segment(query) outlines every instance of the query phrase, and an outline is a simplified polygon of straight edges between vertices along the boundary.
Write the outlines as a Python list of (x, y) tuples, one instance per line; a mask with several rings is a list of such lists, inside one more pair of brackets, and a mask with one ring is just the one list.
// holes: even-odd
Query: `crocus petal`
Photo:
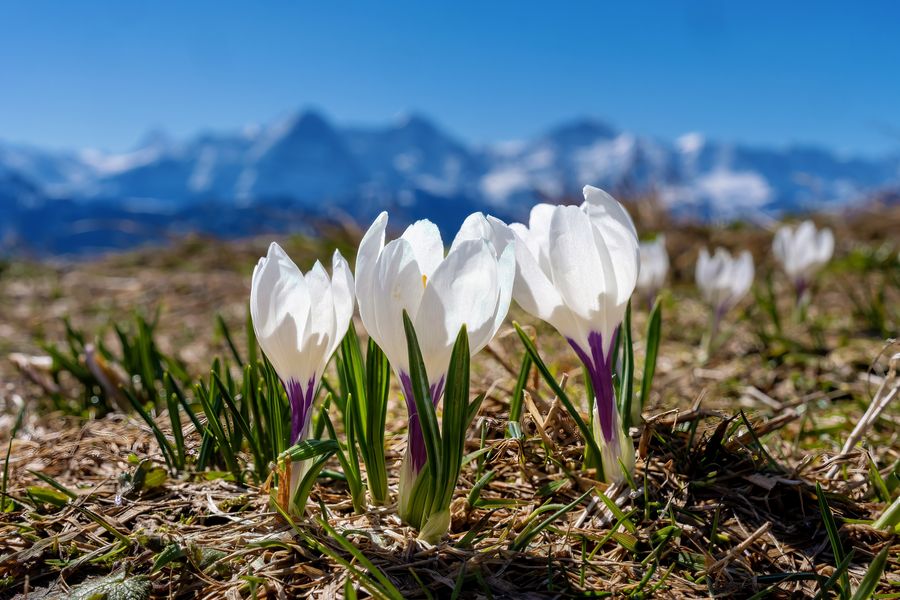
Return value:
[[(549, 249), (549, 258), (552, 270), (553, 283), (571, 313), (579, 317), (577, 324), (596, 321), (606, 328), (608, 300), (616, 297), (616, 283), (611, 269), (609, 253), (605, 247), (598, 248), (590, 219), (576, 206), (562, 206), (554, 212), (550, 227), (550, 236), (552, 243)], [(590, 332), (580, 328), (576, 341), (585, 340)], [(608, 337), (611, 332), (603, 331), (604, 337)]]
[(488, 240), (492, 245), (496, 255), (500, 255), (508, 245), (515, 243), (515, 235), (508, 225), (491, 216), (485, 217), (481, 212), (471, 214), (465, 219), (451, 245), (450, 252), (457, 248), (460, 243), (470, 240)]
[(419, 220), (408, 227), (402, 235), (402, 239), (408, 241), (412, 249), (422, 275), (429, 279), (444, 257), (444, 248), (439, 229), (435, 224), (427, 220)]
[(665, 235), (659, 235), (653, 242), (641, 242), (640, 247), (640, 267), (638, 275), (637, 288), (644, 294), (652, 297), (664, 285), (669, 266), (669, 259), (665, 244)]
[(336, 325), (334, 301), (331, 282), (326, 271), (320, 262), (316, 261), (313, 267), (305, 276), (311, 299), (310, 322), (311, 326), (302, 345), (300, 360), (306, 364), (313, 365), (315, 369), (314, 376), (320, 376), (330, 357), (329, 351), (336, 336)]
[(490, 341), (498, 331), (506, 317), (511, 302), (516, 272), (516, 266), (515, 245), (511, 242), (503, 251), (497, 263), (499, 292), (493, 327), (491, 329), (490, 335), (486, 341), (478, 346), (479, 350)]
[(607, 281), (607, 290), (615, 290), (615, 294), (610, 294), (617, 305), (624, 305), (631, 296), (636, 285), (640, 266), (640, 252), (637, 237), (618, 221), (610, 221), (605, 216), (602, 220), (592, 219), (593, 231), (596, 245), (599, 253), (609, 255), (609, 269), (605, 266), (604, 271), (609, 273)]
[(498, 307), (499, 288), (497, 262), (489, 245), (484, 239), (462, 241), (438, 267), (426, 286), (415, 320), (415, 325), (430, 381), (435, 382), (445, 375), (448, 367), (453, 345), (462, 325), (466, 324), (470, 342), (470, 350), (474, 353), (489, 340)]
[(415, 320), (424, 289), (422, 274), (410, 243), (406, 239), (399, 238), (386, 245), (377, 261), (374, 288), (374, 309), (377, 335), (370, 329), (370, 333), (385, 353), (396, 370), (409, 372), (407, 346), (402, 315), (403, 309), (407, 311), (411, 319)]
[(332, 260), (332, 293), (334, 301), (334, 305), (336, 332), (328, 353), (329, 357), (336, 349), (347, 330), (354, 311), (355, 294), (354, 282), (349, 265), (337, 249), (335, 250)]
[(624, 206), (603, 190), (588, 185), (583, 187), (583, 194), (586, 200), (582, 205), (582, 209), (593, 219), (603, 219), (607, 217), (612, 219), (625, 229), (631, 233), (634, 238), (637, 238), (637, 231), (631, 218)]
[(464, 220), (451, 245), (448, 254), (456, 250), (460, 243), (466, 241), (483, 239), (492, 240), (493, 232), (490, 225), (482, 212), (477, 212), (470, 215)]
[(792, 232), (790, 227), (785, 226), (780, 228), (776, 233), (773, 242), (773, 251), (778, 261), (783, 265), (785, 265), (790, 255), (790, 243)]
[(542, 271), (549, 277), (551, 270), (548, 252), (551, 244), (550, 231), (550, 226), (553, 215), (559, 207), (548, 204), (542, 203), (534, 206), (530, 211), (528, 231), (532, 240), (530, 247), (535, 250), (534, 255)]
[(695, 267), (695, 280), (702, 286), (706, 281), (710, 279), (709, 269), (710, 267), (710, 256), (706, 247), (700, 249)]
[(733, 277), (733, 284), (731, 296), (729, 300), (731, 305), (737, 304), (750, 289), (754, 278), (754, 265), (752, 256), (749, 251), (744, 250), (740, 255), (737, 261), (736, 271)]
[(817, 258), (820, 266), (826, 264), (832, 257), (834, 250), (834, 237), (832, 231), (826, 228), (820, 231), (817, 239), (816, 250)]
[(295, 375), (298, 367), (295, 363), (301, 343), (305, 336), (309, 318), (311, 300), (306, 281), (298, 268), (274, 241), (270, 246), (266, 258), (260, 259), (252, 275), (250, 308), (253, 327), (261, 348), (283, 380)]
[(515, 247), (516, 259), (516, 274), (513, 289), (513, 299), (527, 312), (551, 324), (565, 337), (574, 332), (574, 325), (572, 321), (571, 312), (565, 305), (561, 296), (546, 272), (539, 266), (537, 255), (532, 252), (531, 247), (534, 237), (529, 235), (531, 242), (526, 241), (520, 235), (514, 223), (510, 228), (516, 233), (517, 238)]
[[(531, 233), (527, 226), (520, 223), (513, 223), (508, 226), (515, 236), (517, 244), (524, 245), (530, 253), (536, 265), (541, 252), (540, 243), (535, 235)], [(546, 277), (549, 274), (544, 273)]]
[(376, 281), (376, 264), (385, 242), (385, 231), (389, 215), (383, 211), (374, 221), (362, 239), (358, 249), (355, 266), (355, 286), (360, 312), (360, 317), (368, 333), (376, 339), (379, 338), (375, 313)]
[(796, 247), (804, 249), (812, 248), (815, 242), (816, 230), (814, 223), (810, 220), (805, 220), (799, 225), (794, 233), (794, 243)]
[(623, 319), (627, 308), (627, 304), (636, 286), (639, 264), (639, 252), (636, 239), (620, 227), (610, 227), (601, 232), (597, 226), (592, 225), (592, 231), (597, 249), (603, 263), (603, 271), (607, 280), (605, 289), (610, 290), (601, 300), (602, 308), (598, 315), (590, 318), (594, 325), (591, 329), (597, 330), (597, 323), (605, 344), (603, 351), (605, 355), (609, 353), (614, 332)]

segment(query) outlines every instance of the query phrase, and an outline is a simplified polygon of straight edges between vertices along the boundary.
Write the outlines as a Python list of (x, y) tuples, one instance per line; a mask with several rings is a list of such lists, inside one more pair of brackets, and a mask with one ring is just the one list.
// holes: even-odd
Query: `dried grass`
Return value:
[[(815, 482), (826, 488), (845, 550), (856, 550), (848, 572), (855, 586), (880, 548), (893, 544), (879, 592), (895, 593), (900, 581), (899, 539), (858, 522), (875, 518), (886, 505), (874, 498), (869, 470), (870, 458), (887, 477), (900, 461), (897, 406), (889, 406), (856, 452), (835, 461), (844, 439), (864, 411), (887, 361), (878, 357), (886, 343), (854, 318), (843, 285), (865, 285), (861, 275), (841, 274), (826, 279), (812, 316), (824, 325), (821, 340), (814, 340), (803, 326), (791, 325), (786, 334), (802, 342), (802, 349), (763, 348), (754, 332), (759, 317), (749, 308), (717, 355), (699, 367), (697, 346), (707, 319), (705, 310), (687, 285), (698, 239), (750, 247), (764, 260), (768, 234), (756, 229), (726, 231), (668, 225), (676, 288), (665, 304), (663, 342), (654, 393), (645, 413), (647, 423), (634, 438), (639, 450), (635, 490), (619, 487), (605, 492), (619, 508), (615, 514), (601, 502), (581, 503), (535, 537), (523, 552), (509, 549), (537, 508), (546, 503), (568, 504), (594, 485), (593, 474), (579, 470), (580, 442), (570, 419), (535, 378), (530, 385), (522, 441), (504, 439), (505, 417), (521, 351), (513, 335), (505, 330), (477, 362), (472, 387), (491, 391), (469, 435), (468, 451), (488, 445), (493, 450), (464, 468), (454, 501), (451, 535), (437, 547), (419, 543), (389, 505), (355, 516), (345, 484), (326, 478), (314, 489), (302, 536), (270, 509), (265, 493), (218, 478), (183, 477), (134, 494), (121, 477), (136, 470), (136, 458), (162, 462), (153, 437), (143, 422), (117, 413), (87, 421), (45, 412), (46, 390), (25, 370), (0, 360), (0, 442), (6, 447), (18, 402), (29, 406), (25, 425), (11, 445), (9, 495), (22, 501), (17, 509), (0, 515), (0, 597), (40, 598), (63, 594), (87, 577), (122, 571), (150, 576), (154, 598), (242, 598), (343, 597), (351, 572), (315, 547), (314, 541), (353, 561), (315, 520), (323, 517), (369, 558), (406, 597), (535, 598), (598, 594), (676, 597), (749, 597), (768, 588), (774, 597), (813, 597), (836, 565), (818, 506)], [(91, 332), (137, 308), (162, 307), (160, 342), (199, 374), (223, 348), (212, 332), (215, 311), (235, 325), (244, 319), (249, 269), (268, 239), (231, 244), (190, 241), (167, 251), (147, 251), (85, 264), (11, 266), (0, 279), (0, 352), (40, 353), (36, 338), (60, 339), (62, 315)], [(900, 215), (897, 210), (832, 220), (844, 253), (855, 244), (885, 241)], [(537, 325), (541, 350), (580, 398), (580, 369), (557, 335)], [(47, 474), (78, 496), (64, 507), (33, 506), (26, 489), (45, 485), (32, 472)], [(388, 424), (389, 474), (398, 473), (406, 417), (395, 393)], [(301, 264), (332, 246), (288, 239), (289, 250)], [(486, 469), (497, 473), (479, 495), (489, 508), (468, 506), (467, 493)], [(175, 543), (186, 555), (153, 572), (153, 564)], [(838, 477), (827, 477), (835, 463), (840, 467)], [(636, 333), (644, 327), (638, 312)]]

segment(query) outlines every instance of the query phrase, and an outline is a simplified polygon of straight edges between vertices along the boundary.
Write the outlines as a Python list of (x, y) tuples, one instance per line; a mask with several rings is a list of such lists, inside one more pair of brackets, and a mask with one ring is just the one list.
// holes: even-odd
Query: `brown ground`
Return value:
[[(814, 490), (819, 481), (837, 518), (844, 550), (855, 550), (847, 572), (854, 590), (880, 548), (894, 544), (878, 591), (896, 594), (900, 585), (900, 543), (865, 524), (883, 511), (869, 474), (869, 458), (891, 486), (900, 460), (897, 405), (890, 406), (835, 478), (825, 475), (849, 432), (865, 410), (896, 347), (884, 340), (898, 329), (900, 210), (895, 209), (819, 219), (834, 227), (839, 247), (804, 324), (789, 319), (791, 297), (777, 271), (774, 278), (785, 326), (784, 339), (762, 341), (759, 328), (772, 329), (752, 296), (728, 317), (729, 338), (706, 364), (698, 364), (699, 344), (708, 316), (690, 284), (698, 243), (752, 249), (757, 260), (757, 288), (771, 269), (770, 232), (752, 226), (716, 230), (671, 224), (656, 214), (637, 220), (667, 233), (673, 264), (673, 289), (665, 295), (662, 345), (653, 395), (645, 410), (636, 480), (640, 491), (606, 490), (626, 512), (626, 520), (585, 502), (562, 515), (521, 553), (509, 549), (534, 510), (547, 501), (566, 505), (590, 488), (589, 473), (577, 472), (581, 449), (573, 425), (536, 378), (532, 382), (536, 410), (527, 412), (525, 443), (503, 439), (508, 405), (522, 351), (510, 326), (474, 363), (473, 389), (494, 388), (470, 432), (470, 451), (489, 444), (495, 451), (465, 467), (458, 487), (451, 537), (435, 548), (418, 543), (389, 507), (354, 516), (344, 484), (324, 478), (310, 498), (310, 519), (292, 528), (270, 511), (258, 489), (186, 474), (129, 498), (118, 481), (143, 457), (162, 462), (150, 429), (132, 414), (113, 413), (96, 420), (50, 410), (46, 375), (39, 366), (15, 367), (7, 354), (43, 355), (40, 342), (61, 343), (67, 316), (75, 328), (115, 344), (108, 324), (128, 321), (132, 312), (161, 310), (157, 338), (163, 351), (179, 357), (196, 376), (207, 372), (213, 356), (227, 352), (213, 325), (216, 312), (242, 333), (252, 266), (269, 239), (229, 243), (192, 239), (161, 250), (145, 250), (86, 263), (4, 264), (0, 273), (0, 443), (5, 449), (20, 404), (28, 408), (9, 457), (8, 496), (21, 501), (0, 517), (0, 597), (55, 597), (99, 576), (116, 573), (157, 597), (332, 597), (346, 594), (361, 579), (334, 559), (335, 555), (357, 562), (314, 521), (323, 516), (369, 558), (405, 597), (481, 597), (562, 597), (606, 590), (617, 595), (695, 597), (730, 594), (745, 598), (767, 589), (776, 597), (813, 597), (836, 565)], [(557, 335), (539, 325), (538, 347), (559, 374), (569, 372), (569, 393), (581, 398), (579, 364)], [(354, 232), (332, 231), (327, 242), (280, 238), (302, 269), (338, 246), (349, 256)], [(58, 508), (26, 502), (28, 486), (47, 486), (32, 472), (47, 474), (78, 496)], [(388, 425), (389, 471), (393, 476), (403, 447), (404, 408), (395, 395)], [(886, 315), (880, 324), (855, 312), (884, 282)], [(470, 508), (464, 499), (485, 468), (498, 473), (480, 495), (492, 508)], [(636, 355), (642, 356), (645, 310), (635, 306)], [(152, 565), (174, 543), (185, 555), (154, 570)], [(78, 398), (79, 385), (62, 375), (62, 394)], [(515, 309), (510, 318), (534, 324)]]

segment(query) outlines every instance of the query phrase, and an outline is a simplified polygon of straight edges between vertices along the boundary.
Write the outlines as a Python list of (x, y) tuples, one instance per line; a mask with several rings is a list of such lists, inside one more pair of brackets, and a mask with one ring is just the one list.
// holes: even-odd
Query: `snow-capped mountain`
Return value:
[(367, 169), (372, 184), (389, 191), (418, 189), (445, 196), (472, 195), (477, 187), (477, 183), (485, 169), (485, 165), (473, 151), (422, 116), (413, 114), (402, 118), (386, 126), (377, 128), (349, 128), (344, 130), (343, 134), (351, 151)]
[(582, 119), (562, 124), (532, 142), (501, 145), (490, 150), (489, 168), (481, 178), (480, 190), (487, 201), (494, 206), (503, 207), (532, 201), (536, 194), (545, 198), (577, 197), (586, 182), (606, 189), (633, 194), (649, 191), (652, 187), (668, 184), (671, 178), (672, 153), (655, 140), (637, 138), (633, 134), (618, 132), (605, 124), (594, 120)]
[[(671, 142), (622, 131), (594, 119), (578, 119), (560, 124), (533, 139), (474, 147), (464, 143), (422, 115), (410, 114), (380, 127), (339, 127), (318, 112), (304, 111), (264, 126), (233, 132), (204, 133), (187, 140), (174, 140), (159, 132), (152, 132), (128, 153), (112, 154), (89, 150), (62, 153), (0, 142), (0, 239), (26, 241), (14, 226), (28, 211), (55, 214), (44, 205), (65, 202), (65, 218), (102, 211), (138, 215), (168, 233), (167, 222), (179, 217), (178, 228), (197, 221), (200, 230), (212, 230), (190, 214), (239, 212), (249, 219), (259, 207), (292, 206), (305, 216), (350, 216), (364, 222), (385, 208), (393, 212), (392, 223), (428, 216), (450, 230), (471, 210), (483, 209), (507, 218), (522, 218), (535, 201), (577, 197), (584, 183), (597, 185), (627, 198), (655, 193), (678, 214), (703, 218), (734, 218), (849, 204), (883, 189), (900, 187), (900, 160), (895, 157), (872, 159), (842, 157), (822, 148), (792, 147), (781, 150), (715, 142), (693, 132)], [(29, 219), (31, 235), (41, 227), (41, 220)], [(46, 226), (65, 227), (59, 218), (50, 218)], [(215, 232), (229, 234), (225, 219)]]

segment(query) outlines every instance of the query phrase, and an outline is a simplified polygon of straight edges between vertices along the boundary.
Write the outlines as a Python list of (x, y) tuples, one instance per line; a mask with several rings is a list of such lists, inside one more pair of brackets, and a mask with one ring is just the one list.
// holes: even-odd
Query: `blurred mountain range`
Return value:
[(677, 215), (702, 219), (732, 219), (847, 206), (882, 190), (900, 188), (900, 157), (844, 157), (818, 147), (758, 148), (716, 142), (693, 133), (670, 142), (624, 132), (591, 118), (564, 122), (533, 139), (475, 147), (465, 144), (424, 116), (414, 114), (380, 127), (340, 127), (316, 111), (303, 111), (274, 123), (233, 133), (205, 133), (186, 140), (175, 140), (153, 131), (130, 152), (112, 155), (91, 150), (62, 152), (0, 142), (0, 249), (12, 253), (80, 254), (128, 247), (192, 231), (230, 237), (273, 231), (312, 231), (320, 219), (349, 218), (365, 224), (381, 210), (391, 210), (394, 225), (426, 216), (450, 231), (471, 211), (482, 210), (504, 218), (522, 220), (534, 202), (578, 197), (583, 184), (595, 184), (624, 198), (654, 194)]

